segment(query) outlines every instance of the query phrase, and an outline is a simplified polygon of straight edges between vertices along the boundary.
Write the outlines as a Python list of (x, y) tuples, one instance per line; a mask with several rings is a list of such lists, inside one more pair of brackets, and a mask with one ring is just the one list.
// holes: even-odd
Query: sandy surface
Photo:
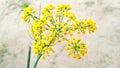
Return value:
[[(27, 25), (23, 23), (22, 22), (19, 16), (22, 8), (23, 3), (26, 2), (30, 4), (36, 6), (34, 7), (39, 8), (39, 5), (43, 6), (49, 3), (51, 3), (55, 5), (57, 5), (61, 3), (67, 3), (71, 5), (73, 11), (77, 16), (80, 19), (87, 17), (91, 17), (95, 20), (97, 24), (97, 28), (96, 32), (90, 35), (86, 35), (85, 34), (84, 39), (87, 43), (88, 47), (88, 53), (80, 60), (74, 60), (70, 57), (67, 56), (65, 51), (59, 52), (62, 48), (64, 46), (64, 42), (56, 45), (60, 45), (55, 48), (57, 54), (58, 53), (59, 53), (57, 57), (56, 58), (54, 57), (55, 55), (53, 54), (45, 60), (40, 60), (38, 66), (38, 68), (119, 68), (120, 66), (120, 21), (120, 0), (24, 0), (0, 0), (0, 68), (25, 68), (26, 66), (26, 62), (27, 56), (28, 46), (31, 46), (31, 43), (32, 41), (29, 35), (27, 34), (29, 34)], [(31, 67), (33, 67), (34, 59), (35, 59), (35, 55), (32, 53), (31, 63)]]

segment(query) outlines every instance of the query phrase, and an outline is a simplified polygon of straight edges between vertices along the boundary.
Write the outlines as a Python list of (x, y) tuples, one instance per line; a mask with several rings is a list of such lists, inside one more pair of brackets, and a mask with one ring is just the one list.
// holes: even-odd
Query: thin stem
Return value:
[(31, 14), (29, 14), (33, 20), (37, 19), (39, 18)]
[(41, 15), (41, 5), (40, 3), (39, 14), (39, 19)]
[(30, 66), (30, 62), (31, 52), (31, 47), (29, 46), (28, 56), (27, 63), (27, 68), (31, 67)]
[(42, 54), (41, 53), (38, 57), (37, 55), (37, 58), (34, 64), (34, 68), (36, 68), (39, 60), (41, 58)]
[(55, 21), (52, 15), (53, 22), (55, 23)]
[(63, 20), (63, 16), (61, 16), (61, 23)]
[(61, 22), (61, 19), (60, 21), (61, 17), (59, 15), (59, 22)]

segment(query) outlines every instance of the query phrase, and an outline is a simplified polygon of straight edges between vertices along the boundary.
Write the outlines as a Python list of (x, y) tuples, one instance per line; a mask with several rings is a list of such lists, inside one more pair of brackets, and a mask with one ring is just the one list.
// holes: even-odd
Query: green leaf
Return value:
[(27, 8), (29, 5), (26, 3), (24, 3), (23, 8)]

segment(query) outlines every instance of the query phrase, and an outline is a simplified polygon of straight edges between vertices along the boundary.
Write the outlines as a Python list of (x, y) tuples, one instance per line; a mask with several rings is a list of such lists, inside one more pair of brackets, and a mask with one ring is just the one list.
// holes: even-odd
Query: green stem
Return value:
[(31, 52), (31, 47), (29, 46), (28, 56), (27, 63), (27, 68), (31, 67), (30, 66), (30, 62)]
[(39, 60), (41, 58), (42, 54), (41, 53), (38, 57), (37, 55), (37, 58), (34, 64), (34, 68), (36, 68)]
[(52, 15), (53, 22), (55, 23), (55, 21)]
[(61, 16), (61, 23), (63, 20), (63, 16)]
[(39, 18), (31, 14), (29, 14), (33, 20), (37, 19)]

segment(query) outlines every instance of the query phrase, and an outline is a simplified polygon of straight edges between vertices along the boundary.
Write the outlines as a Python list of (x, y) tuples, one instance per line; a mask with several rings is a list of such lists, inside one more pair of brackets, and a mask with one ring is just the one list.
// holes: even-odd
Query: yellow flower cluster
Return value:
[(81, 31), (82, 34), (86, 34), (85, 33), (87, 29), (89, 33), (91, 33), (95, 31), (96, 29), (96, 23), (90, 18), (86, 18), (82, 20), (79, 20), (75, 19), (75, 21), (71, 24), (73, 28), (74, 27), (75, 28), (71, 30), (78, 30), (78, 35)]
[(62, 11), (66, 11), (71, 10), (71, 8), (69, 4), (61, 4), (57, 6), (57, 10), (58, 12)]
[(82, 34), (80, 33), (85, 34), (86, 30), (87, 31), (90, 33), (95, 31), (96, 30), (96, 26), (95, 22), (91, 19), (90, 18), (86, 19), (88, 18), (82, 20), (78, 20), (75, 15), (71, 10), (71, 8), (69, 4), (61, 4), (57, 6), (56, 10), (53, 10), (56, 8), (51, 4), (50, 4), (46, 5), (46, 6), (42, 8), (42, 12), (40, 17), (37, 17), (34, 15), (36, 11), (35, 10), (32, 6), (29, 6), (25, 8), (24, 9), (21, 17), (24, 22), (28, 22), (30, 19), (34, 19), (33, 20), (30, 24), (30, 32), (31, 34), (34, 38), (33, 46), (32, 48), (35, 54), (38, 55), (42, 54), (43, 59), (47, 56), (49, 56), (49, 53), (52, 52), (54, 53), (55, 51), (54, 52), (53, 48), (55, 44), (55, 42), (60, 42), (66, 40), (66, 45), (65, 49), (69, 51), (68, 54), (68, 55), (72, 55), (73, 53), (73, 58), (77, 58), (79, 59), (87, 53), (87, 50), (86, 43), (81, 41), (81, 38), (76, 38), (78, 39), (74, 38), (70, 39), (70, 40), (66, 38), (66, 34), (67, 35), (73, 36), (72, 32), (79, 31), (76, 33), (80, 34)]
[(46, 19), (51, 21), (53, 19), (52, 16), (53, 18), (53, 13), (51, 12), (54, 8), (55, 7), (51, 4), (49, 4), (45, 6), (42, 10), (42, 16), (46, 18)]
[(36, 12), (36, 9), (32, 9), (34, 8), (31, 6), (27, 7), (25, 7), (22, 13), (21, 18), (23, 21), (24, 22), (30, 22), (30, 18), (32, 15), (32, 14)]
[(73, 38), (69, 40), (66, 42), (66, 46), (65, 50), (69, 51), (68, 54), (69, 56), (73, 54), (73, 58), (77, 58), (80, 59), (82, 55), (83, 57), (87, 52), (87, 50), (86, 43), (81, 41), (81, 38), (77, 38), (77, 39), (73, 37)]

